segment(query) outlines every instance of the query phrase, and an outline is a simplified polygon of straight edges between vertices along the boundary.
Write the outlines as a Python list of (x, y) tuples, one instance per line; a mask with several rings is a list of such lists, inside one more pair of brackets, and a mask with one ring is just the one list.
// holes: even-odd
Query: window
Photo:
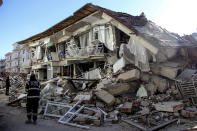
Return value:
[(93, 30), (93, 41), (98, 40), (102, 43), (106, 42), (105, 41), (105, 26), (96, 26), (98, 27), (94, 27)]
[(98, 40), (98, 33), (99, 33), (97, 29), (95, 32), (94, 30), (93, 39), (94, 40)]
[[(88, 46), (90, 41), (89, 40), (89, 32), (84, 34), (79, 37), (80, 43), (80, 47), (84, 47)], [(98, 33), (96, 37), (98, 38)]]

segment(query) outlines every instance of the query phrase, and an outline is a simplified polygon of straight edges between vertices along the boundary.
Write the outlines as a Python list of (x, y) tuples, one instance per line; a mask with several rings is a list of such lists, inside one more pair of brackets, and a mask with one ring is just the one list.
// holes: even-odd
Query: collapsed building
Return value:
[[(129, 14), (113, 11), (91, 4), (86, 4), (71, 16), (67, 18), (43, 32), (17, 43), (29, 47), (30, 60), (28, 64), (27, 68), (37, 74), (39, 81), (47, 81), (40, 83), (43, 87), (41, 94), (41, 108), (44, 107), (44, 116), (58, 117), (60, 123), (85, 128), (87, 127), (70, 123), (70, 121), (84, 122), (88, 119), (93, 120), (94, 124), (101, 125), (101, 120), (113, 122), (119, 120), (118, 114), (121, 113), (123, 119), (131, 117), (124, 114), (137, 114), (131, 118), (151, 117), (152, 125), (158, 125), (150, 130), (155, 130), (161, 127), (161, 123), (163, 122), (162, 126), (178, 120), (173, 118), (180, 117), (180, 114), (185, 117), (190, 117), (189, 112), (184, 106), (188, 99), (192, 98), (192, 103), (186, 105), (192, 106), (196, 104), (195, 102), (197, 97), (195, 80), (196, 76), (196, 70), (187, 69), (193, 56), (189, 53), (190, 49), (197, 47), (194, 43), (187, 41), (183, 38), (162, 28), (146, 18), (143, 12), (138, 16), (133, 16)], [(92, 116), (79, 114), (83, 109), (94, 111), (96, 115)], [(154, 114), (163, 120), (159, 125), (158, 119), (153, 118)], [(85, 118), (85, 120), (76, 120), (75, 116)], [(103, 118), (100, 114), (98, 117), (98, 111), (106, 117)], [(78, 90), (74, 92), (71, 87)], [(138, 125), (142, 130), (147, 130)], [(192, 118), (197, 114), (193, 113)], [(136, 126), (136, 122), (131, 125)], [(125, 122), (131, 124), (132, 123), (127, 121)], [(82, 106), (82, 103), (87, 104)]]
[[(151, 70), (151, 68), (160, 68), (159, 65), (166, 66), (166, 68), (170, 69), (169, 74), (171, 79), (175, 78), (180, 68), (174, 70), (174, 66), (182, 66), (187, 59), (186, 48), (192, 45), (190, 43), (186, 43), (180, 38), (164, 29), (163, 29), (147, 19), (143, 13), (139, 16), (134, 16), (124, 13), (116, 12), (90, 4), (87, 4), (74, 13), (73, 16), (69, 17), (43, 32), (17, 43), (22, 44), (27, 44), (30, 46), (31, 50), (30, 56), (32, 61), (32, 70), (36, 72), (40, 80), (49, 79), (53, 78), (58, 75), (64, 75), (74, 77), (80, 77), (84, 75), (84, 73), (92, 69), (100, 67), (101, 69), (106, 68), (112, 68), (113, 73), (115, 73), (127, 64), (131, 64), (141, 70), (139, 71), (147, 72)], [(174, 57), (176, 61), (173, 60)]]

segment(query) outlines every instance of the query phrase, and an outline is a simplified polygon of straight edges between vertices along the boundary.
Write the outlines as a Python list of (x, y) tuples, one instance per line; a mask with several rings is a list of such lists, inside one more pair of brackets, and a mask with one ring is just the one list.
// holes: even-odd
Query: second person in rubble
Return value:
[(26, 106), (27, 114), (27, 118), (28, 118), (26, 122), (27, 124), (32, 122), (32, 118), (33, 119), (33, 123), (36, 124), (37, 119), (37, 115), (39, 103), (40, 95), (40, 85), (38, 81), (36, 79), (35, 74), (31, 74), (30, 79), (27, 83), (26, 85), (27, 97), (27, 102)]
[(6, 76), (6, 95), (10, 95), (9, 94), (10, 83), (9, 76)]

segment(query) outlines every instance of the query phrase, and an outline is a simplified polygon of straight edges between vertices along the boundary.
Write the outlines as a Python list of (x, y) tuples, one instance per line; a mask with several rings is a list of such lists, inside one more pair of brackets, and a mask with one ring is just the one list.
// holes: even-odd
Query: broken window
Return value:
[(98, 27), (94, 27), (93, 30), (93, 41), (99, 40), (102, 44), (103, 43), (105, 42), (105, 26), (96, 26)]
[(98, 28), (94, 28), (93, 31), (93, 40), (98, 40), (99, 30)]
[(58, 61), (59, 61), (59, 58), (57, 53), (56, 52), (56, 45), (55, 47), (54, 43), (50, 42), (46, 44), (46, 47), (44, 60), (45, 62), (49, 60)]
[(67, 45), (66, 52), (66, 57), (77, 57), (79, 53), (79, 49), (77, 41), (74, 39), (69, 40), (71, 41), (66, 42), (66, 47)]
[(65, 58), (65, 43), (61, 43), (60, 45), (59, 43), (59, 54), (61, 59)]
[(118, 28), (119, 31), (120, 39), (119, 43), (128, 43), (130, 38), (130, 36), (129, 36), (120, 30)]
[(105, 25), (105, 43), (104, 43), (107, 48), (112, 51), (115, 49), (115, 38), (114, 40), (115, 36), (115, 31), (111, 25)]
[[(84, 47), (88, 46), (90, 41), (89, 40), (89, 32), (84, 34), (80, 36), (79, 37), (80, 43), (80, 47), (84, 48)], [(99, 36), (95, 36), (97, 37)], [(97, 39), (98, 39), (99, 38), (97, 38)]]

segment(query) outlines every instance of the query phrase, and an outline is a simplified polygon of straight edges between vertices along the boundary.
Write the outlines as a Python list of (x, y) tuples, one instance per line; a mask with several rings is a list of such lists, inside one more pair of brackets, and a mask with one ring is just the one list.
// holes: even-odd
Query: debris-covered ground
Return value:
[[(25, 109), (20, 107), (12, 107), (6, 106), (5, 102), (7, 101), (8, 97), (4, 96), (6, 95), (1, 94), (0, 97), (1, 101), (0, 106), (0, 130), (3, 131), (26, 131), (24, 130), (33, 131), (55, 131), (63, 131), (67, 130), (72, 131), (81, 131), (85, 129), (82, 129), (78, 128), (62, 125), (57, 123), (55, 119), (45, 119), (41, 116), (39, 116), (38, 123), (37, 125), (26, 125), (24, 121), (26, 120), (26, 118)], [(98, 131), (135, 131), (133, 130), (137, 131), (140, 130), (123, 122), (121, 122), (117, 124), (106, 124), (100, 127), (93, 126), (92, 125), (91, 130)], [(172, 124), (161, 130), (175, 131), (178, 131), (193, 127), (194, 127), (195, 123), (196, 122), (190, 121), (189, 120), (186, 124), (182, 124), (177, 126), (176, 124)]]
[[(88, 72), (88, 77), (84, 78), (77, 78), (75, 79), (67, 77), (58, 77), (41, 83), (42, 89), (39, 110), (39, 116), (41, 120), (41, 126), (44, 119), (47, 121), (51, 120), (61, 124), (60, 128), (73, 126), (74, 128), (78, 128), (98, 130), (105, 129), (113, 127), (113, 130), (125, 130), (129, 129), (154, 130), (162, 129), (164, 130), (187, 129), (192, 128), (195, 126), (197, 111), (195, 99), (195, 89), (196, 85), (195, 83), (196, 71), (194, 70), (185, 69), (174, 81), (158, 75), (154, 75), (150, 73), (142, 73), (137, 69), (129, 67), (125, 67), (115, 75), (109, 78), (106, 78), (104, 72), (98, 69)], [(19, 112), (14, 114), (23, 117), (21, 124), (25, 121), (26, 93), (25, 90), (25, 78), (15, 74), (16, 81), (12, 78), (12, 85), (9, 98), (7, 105), (13, 106), (15, 107), (7, 107), (6, 112), (0, 113), (4, 115), (7, 111), (9, 115), (14, 113), (11, 110), (20, 110)], [(4, 96), (4, 90), (3, 89), (0, 96)], [(16, 83), (17, 79), (22, 79)], [(92, 79), (86, 79), (90, 77)], [(57, 127), (57, 124), (53, 125)]]

